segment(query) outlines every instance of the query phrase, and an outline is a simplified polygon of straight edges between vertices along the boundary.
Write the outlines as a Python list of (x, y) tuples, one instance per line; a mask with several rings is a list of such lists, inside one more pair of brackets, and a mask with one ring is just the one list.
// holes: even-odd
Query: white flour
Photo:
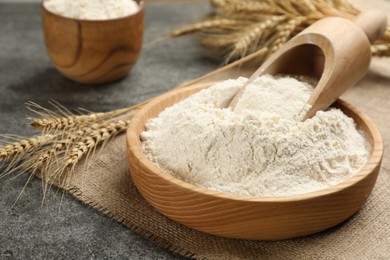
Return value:
[(210, 189), (240, 195), (263, 196), (280, 196), (307, 193), (334, 185), (357, 173), (367, 161), (369, 150), (366, 140), (356, 129), (353, 120), (337, 109), (331, 109), (325, 112), (320, 111), (311, 119), (301, 122), (297, 115), (308, 99), (312, 90), (312, 86), (291, 78), (283, 78), (275, 79), (270, 76), (262, 76), (247, 87), (237, 105), (234, 112), (226, 108), (229, 102), (238, 89), (247, 79), (241, 78), (220, 83), (200, 92), (165, 110), (156, 118), (149, 120), (146, 125), (147, 130), (141, 134), (143, 148), (149, 159), (165, 172), (186, 182)]
[(139, 9), (138, 4), (133, 0), (45, 0), (44, 4), (47, 9), (52, 12), (66, 17), (78, 19), (91, 20), (102, 20), (113, 19), (127, 16), (136, 13)]

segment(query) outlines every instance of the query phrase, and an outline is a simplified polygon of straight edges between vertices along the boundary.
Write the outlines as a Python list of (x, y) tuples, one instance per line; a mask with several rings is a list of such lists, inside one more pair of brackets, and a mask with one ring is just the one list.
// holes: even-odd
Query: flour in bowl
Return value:
[(364, 137), (356, 128), (354, 121), (338, 109), (332, 108), (326, 111), (319, 111), (314, 117), (303, 122), (298, 115), (312, 93), (312, 87), (308, 84), (289, 77), (277, 78), (270, 76), (262, 76), (247, 86), (233, 112), (227, 105), (237, 91), (246, 82), (245, 78), (225, 81), (205, 89), (166, 109), (156, 117), (147, 121), (146, 130), (141, 134), (142, 144), (145, 153), (162, 171), (186, 182), (209, 189), (238, 195), (261, 196), (283, 196), (307, 193), (335, 185), (357, 173), (367, 161), (370, 148)]
[(45, 0), (44, 5), (48, 10), (59, 15), (71, 18), (87, 20), (103, 20), (114, 19), (124, 17), (138, 12), (139, 8), (138, 4), (133, 0)]

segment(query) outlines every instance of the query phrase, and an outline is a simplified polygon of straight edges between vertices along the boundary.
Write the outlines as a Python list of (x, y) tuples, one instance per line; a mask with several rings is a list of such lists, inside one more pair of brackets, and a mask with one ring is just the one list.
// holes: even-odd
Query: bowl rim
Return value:
[[(177, 185), (186, 190), (215, 198), (246, 202), (251, 202), (280, 203), (306, 200), (330, 195), (339, 192), (352, 186), (358, 183), (371, 174), (376, 167), (379, 167), (383, 156), (383, 140), (380, 132), (378, 128), (370, 118), (352, 105), (341, 99), (336, 100), (338, 104), (355, 114), (359, 117), (371, 136), (376, 138), (365, 136), (369, 141), (371, 148), (367, 162), (360, 171), (336, 185), (315, 191), (306, 193), (293, 195), (268, 197), (258, 196), (238, 195), (210, 190), (181, 180), (163, 172), (153, 162), (148, 159), (142, 150), (139, 134), (137, 134), (141, 118), (145, 116), (149, 110), (159, 104), (163, 101), (177, 95), (196, 90), (196, 93), (203, 89), (212, 86), (214, 82), (207, 83), (201, 83), (179, 89), (175, 89), (153, 99), (138, 110), (133, 116), (127, 129), (126, 136), (128, 155), (128, 160), (132, 154), (141, 168), (144, 168), (173, 185)], [(159, 113), (166, 108), (165, 106)]]
[(114, 22), (133, 17), (140, 14), (144, 12), (145, 7), (144, 0), (131, 0), (138, 3), (139, 8), (136, 12), (129, 15), (124, 16), (116, 18), (108, 19), (84, 19), (74, 18), (62, 15), (59, 14), (51, 11), (45, 6), (44, 2), (48, 1), (46, 0), (42, 0), (40, 1), (41, 9), (50, 14), (60, 18), (71, 20), (76, 22), (91, 23), (110, 22)]

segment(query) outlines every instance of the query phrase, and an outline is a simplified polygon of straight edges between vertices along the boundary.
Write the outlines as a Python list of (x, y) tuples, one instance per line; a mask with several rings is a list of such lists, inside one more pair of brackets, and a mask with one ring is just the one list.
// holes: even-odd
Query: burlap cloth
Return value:
[(343, 98), (351, 103), (371, 117), (381, 130), (385, 144), (385, 152), (381, 170), (375, 187), (367, 202), (358, 213), (343, 223), (326, 231), (306, 237), (281, 241), (252, 241), (228, 239), (217, 237), (196, 231), (174, 222), (158, 212), (144, 200), (135, 188), (128, 169), (126, 148), (124, 135), (119, 136), (108, 144), (93, 160), (92, 164), (84, 171), (81, 164), (67, 191), (77, 199), (108, 216), (139, 234), (150, 239), (159, 245), (174, 253), (199, 259), (390, 259), (390, 156), (388, 151), (390, 132), (390, 59), (374, 59), (370, 71), (362, 81), (345, 94)]

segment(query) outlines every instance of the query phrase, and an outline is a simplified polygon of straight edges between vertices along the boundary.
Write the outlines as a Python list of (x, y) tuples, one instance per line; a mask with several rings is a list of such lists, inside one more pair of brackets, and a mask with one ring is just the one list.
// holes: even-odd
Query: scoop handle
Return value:
[(362, 29), (368, 38), (371, 43), (372, 43), (376, 40), (382, 36), (386, 29), (387, 25), (387, 16), (382, 12), (378, 10), (371, 10), (373, 11), (368, 11), (360, 13), (354, 20), (353, 22)]

